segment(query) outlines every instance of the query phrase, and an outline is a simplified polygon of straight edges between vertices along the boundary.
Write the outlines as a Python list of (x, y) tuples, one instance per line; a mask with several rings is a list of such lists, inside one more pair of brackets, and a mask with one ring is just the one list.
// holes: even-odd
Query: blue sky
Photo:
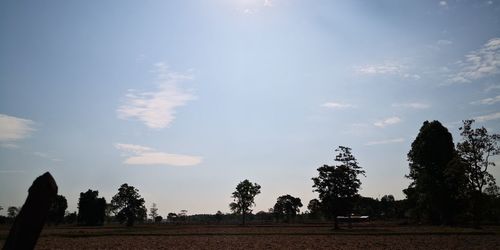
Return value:
[[(33, 178), (49, 170), (59, 184), (59, 192), (67, 197), (70, 211), (75, 211), (79, 193), (89, 189), (97, 190), (109, 201), (123, 182), (137, 187), (148, 204), (157, 203), (161, 215), (186, 209), (189, 214), (229, 212), (230, 196), (238, 182), (247, 178), (263, 187), (255, 211), (271, 208), (277, 197), (286, 193), (300, 197), (304, 204), (316, 196), (312, 191), (312, 178), (321, 164), (333, 164), (334, 150), (338, 145), (350, 146), (367, 175), (363, 180), (361, 194), (377, 198), (389, 193), (403, 199), (402, 189), (408, 186), (406, 153), (424, 120), (440, 120), (452, 133), (456, 143), (459, 139), (458, 128), (462, 119), (476, 118), (478, 126), (485, 126), (493, 133), (500, 133), (500, 1), (402, 1), (242, 0), (186, 1), (11, 1), (0, 2), (0, 178), (0, 206), (22, 205)], [(491, 171), (498, 180), (500, 174), (498, 167)]]

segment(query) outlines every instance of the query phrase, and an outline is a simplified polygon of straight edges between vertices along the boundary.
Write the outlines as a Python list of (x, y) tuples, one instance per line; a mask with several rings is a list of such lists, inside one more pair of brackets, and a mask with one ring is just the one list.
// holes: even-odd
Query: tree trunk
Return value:
[(339, 229), (337, 215), (334, 215), (334, 230), (338, 230)]
[(349, 213), (348, 218), (348, 228), (351, 229), (352, 228), (352, 224), (351, 217), (352, 216), (351, 213)]
[(483, 205), (483, 196), (482, 192), (478, 191), (474, 191), (473, 194), (472, 200), (473, 204), (472, 203), (473, 221), (473, 226), (476, 228), (481, 228), (482, 213)]
[(242, 214), (242, 225), (245, 225), (245, 220), (246, 214), (244, 211)]

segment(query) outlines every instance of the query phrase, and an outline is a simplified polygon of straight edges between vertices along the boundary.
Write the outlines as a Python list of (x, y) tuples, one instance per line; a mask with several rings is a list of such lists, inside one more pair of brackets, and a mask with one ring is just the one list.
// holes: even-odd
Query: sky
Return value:
[[(76, 211), (79, 194), (89, 189), (96, 190), (109, 202), (123, 182), (136, 187), (149, 208), (155, 202), (162, 216), (185, 209), (190, 214), (228, 212), (232, 193), (239, 182), (248, 179), (262, 186), (254, 211), (267, 210), (273, 206), (278, 196), (288, 194), (301, 198), (305, 210), (309, 200), (318, 197), (313, 191), (311, 178), (317, 176), (317, 168), (325, 164), (334, 165), (335, 149), (340, 145), (349, 146), (366, 174), (362, 179), (360, 195), (378, 198), (390, 193), (399, 199), (404, 198), (402, 191), (410, 182), (404, 177), (409, 171), (406, 155), (423, 122), (427, 120), (438, 120), (452, 132), (455, 143), (460, 141), (459, 129), (462, 119), (476, 119), (475, 126), (485, 126), (490, 133), (500, 133), (500, 1), (472, 0), (438, 1), (364, 0), (301, 0), (73, 1), (21, 1), (7, 0), (0, 3), (0, 207), (21, 206), (26, 198), (28, 188), (36, 177), (48, 171), (55, 177), (60, 193), (68, 199), (69, 211)], [(498, 166), (490, 171), (499, 180), (500, 171)]]

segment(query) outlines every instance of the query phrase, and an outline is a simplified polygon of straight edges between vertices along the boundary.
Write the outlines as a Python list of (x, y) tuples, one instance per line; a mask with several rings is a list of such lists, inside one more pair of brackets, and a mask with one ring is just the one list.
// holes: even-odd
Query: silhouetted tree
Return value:
[(309, 211), (309, 218), (313, 219), (317, 219), (321, 217), (321, 213), (322, 214), (320, 201), (317, 199), (314, 199), (310, 200), (307, 207)]
[(75, 212), (71, 212), (73, 213), (66, 212), (66, 214), (64, 218), (64, 222), (67, 224), (72, 224), (76, 222), (78, 217), (77, 213)]
[(158, 215), (158, 209), (156, 205), (156, 203), (152, 203), (152, 207), (150, 208), (150, 212), (149, 214), (153, 222), (156, 222), (156, 218)]
[(13, 219), (14, 218), (18, 215), (20, 209), (19, 208), (14, 206), (10, 206), (9, 208), (8, 206), (7, 213), (8, 217)]
[(252, 184), (249, 180), (245, 180), (237, 184), (236, 191), (232, 193), (232, 197), (234, 200), (234, 202), (230, 203), (230, 208), (234, 213), (242, 215), (242, 224), (245, 225), (246, 214), (252, 211), (250, 208), (255, 204), (254, 199), (256, 195), (260, 193), (261, 186), (256, 183)]
[(220, 223), (222, 221), (223, 217), (223, 213), (221, 211), (217, 211), (215, 215), (215, 221), (216, 219), (217, 223)]
[(94, 191), (90, 189), (84, 193), (80, 193), (80, 196), (78, 204), (78, 224), (82, 225), (91, 226), (102, 225), (104, 222), (105, 213), (106, 205), (106, 201), (104, 197), (98, 199), (98, 190)]
[(300, 209), (303, 205), (300, 198), (297, 198), (287, 194), (282, 196), (278, 197), (273, 209), (274, 213), (275, 216), (277, 220), (283, 219), (287, 222), (293, 220)]
[(167, 218), (168, 221), (173, 222), (177, 222), (178, 218), (177, 214), (175, 213), (168, 213)]
[(479, 227), (484, 211), (485, 196), (483, 193), (484, 188), (488, 186), (496, 186), (495, 179), (488, 171), (488, 168), (496, 165), (491, 159), (493, 157), (500, 154), (500, 134), (489, 134), (486, 128), (483, 127), (474, 129), (472, 127), (474, 120), (463, 120), (463, 126), (459, 128), (461, 132), (462, 142), (457, 143), (457, 150), (460, 157), (464, 164), (471, 195), (472, 209), (474, 224)]
[(141, 221), (145, 220), (147, 211), (144, 205), (145, 201), (139, 194), (139, 190), (134, 187), (129, 185), (125, 183), (118, 189), (118, 193), (112, 198), (111, 202), (113, 209), (116, 213), (116, 217), (120, 223), (126, 222), (126, 226), (133, 226), (136, 221)]
[(353, 212), (357, 214), (368, 216), (372, 218), (375, 217), (379, 217), (381, 213), (380, 210), (380, 202), (378, 199), (374, 199), (370, 197), (366, 197), (358, 196), (355, 199), (354, 203)]
[(457, 196), (463, 188), (461, 183), (465, 174), (459, 164), (453, 161), (456, 157), (452, 136), (448, 131), (440, 122), (436, 121), (429, 122), (425, 121), (420, 129), (419, 133), (411, 145), (411, 149), (408, 154), (410, 172), (406, 177), (412, 180), (411, 184), (405, 192), (409, 201), (415, 205), (414, 215), (420, 220), (427, 220), (434, 224), (445, 223), (451, 223), (458, 212), (458, 206), (456, 206), (460, 197)]
[(395, 216), (396, 211), (395, 208), (395, 200), (393, 195), (385, 195), (381, 198), (380, 203), (380, 207), (382, 214), (383, 217), (386, 218), (394, 218)]
[(346, 214), (350, 217), (354, 201), (362, 182), (358, 179), (358, 175), (365, 175), (365, 171), (361, 169), (357, 161), (353, 155), (349, 147), (340, 146), (334, 151), (339, 153), (336, 156), (335, 161), (339, 163), (337, 166), (331, 166), (325, 165), (317, 169), (320, 176), (312, 178), (314, 191), (319, 193), (319, 197), (324, 210), (334, 218), (334, 228), (338, 229), (338, 223), (337, 216), (341, 214)]
[(64, 218), (67, 207), (68, 207), (66, 198), (65, 197), (61, 195), (57, 195), (56, 197), (49, 208), (47, 221), (56, 225), (57, 225), (64, 221)]
[(157, 223), (161, 223), (163, 221), (163, 217), (159, 215), (155, 217), (154, 222)]

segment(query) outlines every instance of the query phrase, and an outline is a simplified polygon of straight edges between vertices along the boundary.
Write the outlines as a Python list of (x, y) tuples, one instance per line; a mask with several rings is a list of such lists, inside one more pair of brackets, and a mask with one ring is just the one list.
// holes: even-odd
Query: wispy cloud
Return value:
[(480, 104), (485, 105), (490, 105), (494, 104), (498, 102), (500, 102), (500, 95), (498, 95), (496, 96), (491, 98), (487, 98), (471, 102), (471, 104), (476, 105)]
[(445, 46), (453, 44), (453, 42), (449, 40), (439, 40), (435, 43), (437, 43), (437, 45), (441, 46)]
[(127, 157), (123, 163), (131, 165), (161, 165), (184, 166), (191, 166), (200, 164), (202, 162), (202, 158), (198, 156), (194, 156), (177, 154), (173, 154), (156, 151), (155, 149), (149, 147), (138, 145), (132, 144), (114, 143), (115, 148), (121, 151)]
[(345, 103), (335, 102), (327, 102), (321, 105), (321, 106), (326, 108), (335, 109), (340, 109), (353, 108), (354, 106), (355, 105)]
[(399, 74), (402, 70), (402, 65), (395, 63), (385, 63), (381, 64), (377, 64), (365, 65), (357, 68), (357, 72), (361, 74), (371, 75), (382, 74)]
[(393, 75), (398, 76), (404, 78), (413, 79), (417, 80), (421, 78), (420, 75), (407, 72), (407, 67), (402, 64), (394, 62), (387, 62), (379, 64), (370, 64), (354, 68), (358, 74), (365, 75)]
[(487, 121), (500, 119), (500, 112), (496, 112), (496, 113), (474, 117), (473, 119), (479, 122), (485, 122)]
[(381, 120), (378, 121), (373, 124), (375, 126), (380, 127), (382, 128), (387, 126), (396, 124), (401, 122), (402, 121), (399, 117), (395, 116), (391, 117)]
[(404, 142), (404, 138), (397, 138), (393, 139), (384, 140), (374, 141), (370, 141), (364, 144), (367, 146), (378, 145), (384, 144), (399, 143)]
[(478, 51), (473, 51), (466, 55), (464, 61), (459, 61), (458, 64), (459, 68), (458, 72), (449, 76), (448, 82), (455, 83), (464, 83), (490, 76), (492, 76), (500, 73), (500, 38), (494, 38), (485, 43)]
[(58, 162), (63, 161), (59, 158), (57, 158), (50, 155), (46, 153), (40, 152), (34, 152), (33, 154), (42, 158), (43, 158), (56, 162)]
[(448, 5), (446, 1), (439, 1), (439, 5), (443, 7), (446, 7)]
[(179, 86), (183, 82), (194, 78), (190, 75), (186, 75), (171, 71), (165, 63), (156, 63), (154, 72), (157, 74), (158, 87), (156, 91), (143, 91), (129, 90), (125, 97), (125, 103), (117, 109), (118, 117), (122, 119), (136, 118), (150, 128), (159, 129), (167, 127), (175, 118), (176, 110), (178, 107), (186, 105), (187, 102), (195, 99), (196, 97)]
[(404, 108), (421, 109), (426, 109), (431, 107), (431, 105), (425, 103), (417, 102), (412, 102), (408, 103), (396, 103), (392, 104), (392, 107), (400, 108)]
[(21, 170), (12, 170), (7, 169), (3, 170), (0, 170), (0, 173), (3, 174), (23, 174), (27, 171)]
[(18, 147), (15, 142), (23, 139), (29, 136), (34, 130), (35, 132), (34, 123), (32, 120), (20, 118), (3, 114), (0, 114), (0, 146), (8, 148), (13, 148)]
[(487, 86), (484, 90), (484, 92), (489, 92), (497, 90), (500, 90), (500, 84), (496, 84), (498, 85), (491, 85)]

